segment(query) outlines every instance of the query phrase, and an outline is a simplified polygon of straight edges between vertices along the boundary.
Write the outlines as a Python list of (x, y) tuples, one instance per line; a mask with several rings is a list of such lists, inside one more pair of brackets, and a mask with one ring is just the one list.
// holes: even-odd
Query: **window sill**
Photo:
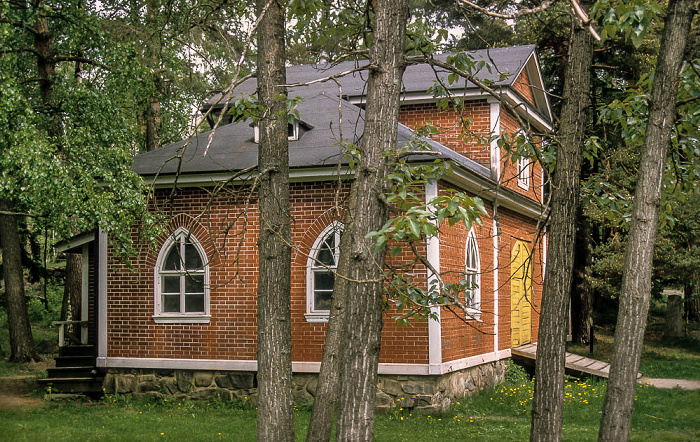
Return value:
[(467, 309), (467, 315), (464, 320), (471, 321), (482, 322), (481, 317), (481, 313), (483, 313), (479, 310), (471, 309)]
[(306, 313), (305, 316), (306, 321), (310, 323), (324, 323), (328, 322), (329, 318), (329, 313)]
[(160, 324), (180, 323), (185, 324), (205, 324), (210, 323), (211, 315), (155, 315), (152, 317), (155, 323)]

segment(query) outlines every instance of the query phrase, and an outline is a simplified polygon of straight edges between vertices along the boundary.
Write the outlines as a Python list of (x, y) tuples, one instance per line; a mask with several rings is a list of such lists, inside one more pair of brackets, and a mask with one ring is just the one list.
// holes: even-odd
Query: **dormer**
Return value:
[[(305, 133), (313, 128), (313, 126), (303, 121), (296, 118), (291, 118), (292, 121), (288, 121), (288, 135), (287, 139), (290, 141), (298, 141), (303, 135)], [(259, 144), (259, 130), (257, 124), (251, 124), (254, 129), (254, 142)]]

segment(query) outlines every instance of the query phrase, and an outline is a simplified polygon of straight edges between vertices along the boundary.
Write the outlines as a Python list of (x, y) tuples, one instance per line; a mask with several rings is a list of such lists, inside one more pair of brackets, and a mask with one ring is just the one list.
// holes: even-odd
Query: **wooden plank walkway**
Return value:
[[(567, 352), (566, 357), (565, 369), (566, 373), (575, 376), (594, 376), (608, 379), (610, 364), (604, 362)], [(534, 343), (511, 349), (513, 359), (519, 359), (523, 362), (533, 367), (536, 355), (537, 343)], [(639, 378), (643, 375), (639, 372), (637, 378)]]

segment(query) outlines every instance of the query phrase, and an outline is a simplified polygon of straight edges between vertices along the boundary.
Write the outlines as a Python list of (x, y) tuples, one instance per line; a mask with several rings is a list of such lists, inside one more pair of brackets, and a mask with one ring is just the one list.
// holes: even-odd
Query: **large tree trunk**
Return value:
[(147, 28), (151, 36), (148, 43), (149, 47), (149, 54), (151, 65), (151, 73), (153, 80), (155, 89), (151, 96), (149, 97), (145, 114), (146, 136), (146, 150), (150, 151), (158, 149), (161, 144), (160, 134), (161, 120), (161, 102), (158, 94), (161, 88), (161, 82), (158, 63), (158, 53), (159, 43), (157, 40), (159, 33), (158, 24), (156, 18), (156, 11), (155, 0), (146, 0)]
[(576, 343), (588, 344), (592, 338), (591, 333), (593, 322), (593, 289), (589, 280), (592, 262), (591, 237), (590, 225), (587, 219), (583, 216), (582, 210), (579, 204), (577, 216), (576, 244), (575, 249), (573, 280), (571, 296), (571, 307), (572, 341)]
[(290, 309), (291, 241), (289, 187), (289, 176), (286, 103), (279, 97), (286, 97), (286, 90), (283, 86), (286, 82), (284, 32), (285, 2), (257, 0), (257, 16), (264, 14), (258, 29), (258, 98), (264, 113), (259, 120), (259, 151), (258, 164), (260, 176), (259, 197), (260, 217), (258, 299), (258, 399), (257, 436), (259, 441), (294, 441), (291, 352), (292, 346)]
[(623, 278), (611, 365), (599, 436), (600, 441), (626, 441), (629, 437), (636, 385), (636, 378), (640, 360), (650, 296), (653, 254), (661, 195), (663, 174), (666, 162), (666, 156), (675, 119), (676, 96), (685, 47), (694, 13), (694, 2), (690, 0), (670, 0), (668, 7), (649, 104), (649, 114), (637, 185), (635, 192), (633, 212), (623, 270)]
[(584, 131), (588, 118), (590, 79), (590, 71), (592, 59), (592, 38), (588, 30), (573, 24), (572, 29), (568, 62), (566, 71), (559, 137), (556, 168), (554, 173), (546, 273), (543, 290), (535, 375), (535, 391), (533, 403), (530, 441), (560, 441), (563, 436), (563, 413), (565, 348), (568, 303), (572, 280), (575, 237), (576, 233), (576, 213), (579, 193)]
[(344, 286), (347, 305), (342, 347), (345, 353), (341, 363), (342, 388), (339, 399), (339, 415), (336, 434), (338, 441), (373, 441), (377, 378), (383, 310), (383, 273), (385, 250), (374, 250), (373, 241), (365, 237), (369, 232), (379, 230), (388, 218), (388, 207), (384, 204), (385, 179), (387, 172), (387, 149), (391, 149), (396, 145), (401, 81), (405, 65), (403, 61), (405, 32), (408, 15), (408, 0), (378, 0), (374, 3), (375, 23), (370, 58), (371, 67), (369, 75), (364, 131), (359, 150), (361, 156), (352, 186), (344, 241), (338, 271), (342, 277), (348, 278)]
[[(346, 279), (341, 277), (336, 277), (334, 287), (327, 331), (324, 346), (323, 355), (312, 413), (307, 432), (307, 442), (326, 442), (330, 440), (335, 413), (337, 408), (340, 380), (340, 366), (342, 355), (342, 342), (346, 316), (346, 298), (347, 294)], [(340, 250), (347, 250), (351, 247), (350, 236), (345, 234), (341, 236)], [(346, 267), (341, 254), (339, 266)], [(337, 271), (344, 271), (339, 267)]]
[(5, 286), (5, 300), (8, 317), (8, 323), (10, 343), (10, 362), (21, 362), (38, 361), (27, 310), (27, 300), (25, 296), (23, 270), (21, 262), (20, 241), (16, 218), (9, 214), (12, 210), (12, 206), (8, 200), (0, 198), (0, 244), (2, 244), (3, 260), (3, 275)]

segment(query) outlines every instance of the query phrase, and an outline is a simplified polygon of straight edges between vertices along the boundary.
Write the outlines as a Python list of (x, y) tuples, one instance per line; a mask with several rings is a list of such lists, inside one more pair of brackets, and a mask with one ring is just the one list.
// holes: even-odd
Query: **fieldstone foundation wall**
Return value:
[[(252, 372), (240, 372), (192, 370), (107, 369), (103, 387), (108, 394), (127, 394), (139, 397), (148, 396), (230, 401), (236, 400), (256, 402), (256, 374)], [(421, 376), (379, 375), (377, 396), (377, 411), (384, 412), (397, 408), (421, 410), (428, 412), (448, 409), (454, 401), (500, 383), (504, 380), (505, 361), (497, 361), (439, 376)], [(317, 385), (317, 374), (295, 374), (293, 378), (295, 398), (301, 401), (310, 400), (315, 396)]]

